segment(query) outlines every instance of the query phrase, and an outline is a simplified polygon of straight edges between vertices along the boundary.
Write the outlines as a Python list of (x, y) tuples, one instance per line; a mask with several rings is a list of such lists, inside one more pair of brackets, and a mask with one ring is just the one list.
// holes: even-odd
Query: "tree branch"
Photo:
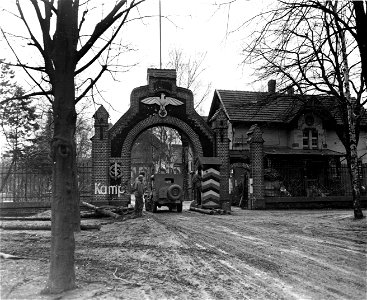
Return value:
[[(23, 67), (23, 69), (32, 80), (40, 89), (46, 96), (50, 103), (53, 103), (52, 99), (48, 96), (48, 94), (43, 88), (33, 77), (28, 71), (27, 69)], [(19, 65), (23, 65), (20, 61), (20, 60), (10, 43), (7, 38), (2, 28), (0, 28), (1, 31), (10, 49), (11, 49), (19, 64)]]
[(78, 103), (88, 92), (96, 83), (100, 78), (104, 72), (105, 71), (107, 70), (107, 65), (103, 65), (102, 68), (100, 72), (94, 80), (91, 80), (91, 81), (87, 88), (85, 89), (83, 93), (76, 98), (75, 103)]
[(101, 55), (111, 44), (124, 24), (127, 18), (128, 14), (126, 12), (125, 16), (121, 22), (117, 29), (112, 36), (107, 42), (98, 52), (96, 55), (94, 55), (92, 59), (82, 67), (77, 70), (76, 69), (75, 75), (76, 75), (82, 72), (94, 63)]
[(34, 42), (34, 44), (41, 54), (43, 57), (44, 53), (44, 50), (38, 41), (33, 34), (29, 26), (27, 21), (26, 20), (22, 10), (21, 6), (19, 2), (19, 0), (17, 0), (16, 3), (20, 16), (21, 19), (25, 25), (30, 36), (32, 41)]
[(0, 102), (1, 106), (2, 105), (12, 100), (18, 100), (27, 99), (31, 97), (38, 96), (44, 96), (51, 95), (53, 94), (51, 90), (50, 91), (42, 92), (38, 92), (30, 93), (25, 95), (12, 97), (5, 99), (1, 101)]
[(2, 62), (3, 64), (15, 67), (19, 67), (26, 68), (32, 70), (43, 72), (45, 72), (45, 68), (43, 67), (34, 67), (22, 64), (14, 64), (6, 62)]
[(95, 26), (95, 28), (92, 34), (89, 39), (85, 44), (77, 53), (77, 61), (79, 61), (89, 50), (99, 38), (116, 20), (115, 15), (120, 9), (127, 1), (128, 0), (119, 0), (121, 1), (117, 2), (115, 6), (109, 14)]

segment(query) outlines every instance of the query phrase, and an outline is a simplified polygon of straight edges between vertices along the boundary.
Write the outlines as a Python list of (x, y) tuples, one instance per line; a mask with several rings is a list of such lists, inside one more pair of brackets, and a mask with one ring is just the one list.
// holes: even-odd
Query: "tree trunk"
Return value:
[(355, 130), (355, 119), (353, 109), (353, 105), (351, 105), (349, 111), (348, 116), (350, 128), (350, 171), (352, 187), (353, 195), (353, 203), (354, 215), (355, 219), (360, 219), (364, 217), (362, 212), (360, 198), (360, 179), (358, 169), (358, 159), (357, 146)]
[(55, 68), (53, 82), (54, 101), (53, 106), (54, 131), (52, 145), (53, 169), (53, 198), (51, 208), (52, 212), (51, 239), (51, 253), (50, 272), (48, 281), (44, 293), (56, 293), (75, 288), (74, 253), (75, 249), (74, 230), (80, 230), (80, 218), (76, 176), (76, 157), (75, 136), (76, 122), (74, 73), (76, 65), (77, 19), (77, 8), (75, 9), (71, 0), (59, 0), (56, 29), (54, 37), (54, 49), (52, 55)]
[(356, 20), (356, 30), (357, 38), (356, 38), (358, 45), (360, 53), (361, 58), (362, 74), (364, 81), (365, 87), (367, 87), (367, 14), (365, 8), (366, 3), (363, 3), (363, 1), (353, 1), (354, 8)]
[[(348, 143), (349, 141), (350, 159), (350, 168), (351, 181), (353, 193), (353, 203), (354, 215), (355, 219), (359, 219), (363, 218), (360, 200), (360, 180), (358, 170), (358, 152), (357, 154), (358, 136), (356, 130), (358, 119), (360, 117), (359, 110), (359, 103), (358, 103), (352, 99), (350, 91), (350, 68), (349, 68), (347, 51), (345, 33), (341, 28), (338, 22), (336, 22), (336, 26), (338, 30), (338, 34), (340, 38), (341, 46), (342, 65), (343, 65), (342, 71), (344, 76), (345, 97), (347, 101), (347, 123), (349, 132), (349, 136)], [(335, 2), (332, 7), (335, 13), (337, 13), (337, 8), (338, 2)]]

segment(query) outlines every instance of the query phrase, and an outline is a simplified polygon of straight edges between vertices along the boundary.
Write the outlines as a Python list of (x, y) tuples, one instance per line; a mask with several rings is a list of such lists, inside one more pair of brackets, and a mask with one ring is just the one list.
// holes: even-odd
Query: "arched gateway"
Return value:
[[(129, 110), (110, 128), (108, 122), (109, 115), (102, 105), (94, 114), (95, 124), (95, 134), (92, 140), (92, 155), (93, 169), (92, 174), (93, 200), (109, 202), (113, 200), (128, 201), (127, 195), (119, 193), (121, 190), (120, 186), (128, 185), (131, 180), (131, 151), (135, 140), (143, 131), (156, 126), (166, 126), (177, 130), (181, 136), (184, 155), (189, 155), (184, 151), (191, 147), (196, 165), (201, 163), (208, 185), (203, 191), (203, 205), (229, 208), (228, 184), (229, 172), (228, 137), (228, 130), (225, 115), (218, 111), (210, 126), (194, 109), (193, 95), (190, 90), (176, 86), (176, 71), (168, 69), (148, 69), (148, 84), (134, 89), (131, 94)], [(188, 166), (184, 165), (182, 169), (184, 180), (184, 190), (188, 185)], [(220, 190), (218, 186), (218, 180), (220, 184)], [(216, 163), (216, 167), (212, 167)]]

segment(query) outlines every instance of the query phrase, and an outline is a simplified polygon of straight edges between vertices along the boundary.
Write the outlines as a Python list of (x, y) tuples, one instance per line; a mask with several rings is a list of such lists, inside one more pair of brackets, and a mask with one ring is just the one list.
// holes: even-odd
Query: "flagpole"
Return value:
[(160, 59), (160, 69), (162, 69), (162, 52), (161, 47), (162, 49), (162, 44), (161, 27), (161, 0), (159, 0), (159, 43)]

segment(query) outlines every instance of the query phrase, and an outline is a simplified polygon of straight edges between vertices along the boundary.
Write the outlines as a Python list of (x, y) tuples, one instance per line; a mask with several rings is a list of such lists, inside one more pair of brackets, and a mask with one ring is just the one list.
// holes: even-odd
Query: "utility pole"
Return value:
[(160, 69), (162, 69), (162, 42), (161, 25), (161, 0), (159, 0), (159, 43), (160, 59)]

